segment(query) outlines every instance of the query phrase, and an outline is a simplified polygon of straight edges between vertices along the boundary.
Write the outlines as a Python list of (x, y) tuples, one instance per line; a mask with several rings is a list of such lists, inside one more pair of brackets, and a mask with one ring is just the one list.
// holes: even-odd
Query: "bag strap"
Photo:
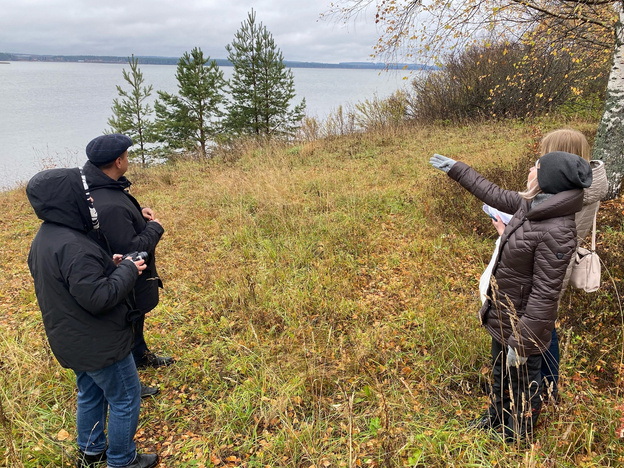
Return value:
[(596, 223), (597, 213), (598, 209), (596, 209), (593, 220), (592, 235), (591, 251), (594, 252), (595, 252), (596, 244), (595, 246), (596, 238)]

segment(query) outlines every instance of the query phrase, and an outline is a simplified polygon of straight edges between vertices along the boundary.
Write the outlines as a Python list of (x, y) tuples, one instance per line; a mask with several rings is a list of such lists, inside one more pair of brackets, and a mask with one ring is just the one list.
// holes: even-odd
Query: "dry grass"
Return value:
[[(235, 159), (205, 163), (178, 161), (173, 165), (132, 171), (133, 193), (146, 206), (152, 206), (167, 230), (156, 253), (165, 286), (160, 305), (148, 316), (146, 333), (152, 349), (177, 357), (178, 363), (168, 368), (140, 372), (143, 380), (160, 386), (161, 395), (144, 403), (137, 440), (141, 450), (158, 450), (166, 467), (237, 466), (425, 466), (620, 466), (624, 454), (615, 435), (622, 342), (616, 294), (619, 281), (592, 296), (573, 293), (567, 297), (562, 334), (566, 350), (562, 381), (563, 401), (559, 408), (548, 408), (533, 442), (525, 447), (505, 446), (465, 426), (488, 402), (481, 388), (487, 377), (489, 338), (476, 322), (478, 279), (491, 253), (494, 237), (477, 201), (463, 195), (447, 177), (428, 166), (430, 154), (437, 152), (472, 164), (513, 189), (538, 137), (554, 125), (551, 120), (531, 125), (512, 122), (461, 127), (427, 126), (332, 138), (288, 147), (244, 148)], [(25, 260), (38, 224), (21, 189), (0, 194), (0, 250), (4, 263), (0, 276), (0, 403), (0, 466), (69, 466), (73, 452), (75, 391), (72, 371), (62, 370), (49, 353)], [(604, 246), (621, 237), (621, 214), (616, 207), (601, 227)], [(621, 275), (618, 255), (607, 256), (611, 270)], [(591, 134), (596, 126), (590, 122), (570, 122)], [(589, 309), (589, 315), (613, 318), (582, 325)], [(606, 351), (591, 352), (598, 341)]]

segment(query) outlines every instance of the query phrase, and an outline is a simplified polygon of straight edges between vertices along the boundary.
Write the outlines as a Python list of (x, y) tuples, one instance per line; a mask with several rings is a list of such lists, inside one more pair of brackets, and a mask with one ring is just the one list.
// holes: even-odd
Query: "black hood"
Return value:
[(44, 221), (66, 226), (83, 232), (87, 232), (93, 229), (89, 208), (79, 169), (78, 168), (68, 169), (51, 169), (40, 172), (31, 178), (26, 187), (26, 194), (37, 216)]

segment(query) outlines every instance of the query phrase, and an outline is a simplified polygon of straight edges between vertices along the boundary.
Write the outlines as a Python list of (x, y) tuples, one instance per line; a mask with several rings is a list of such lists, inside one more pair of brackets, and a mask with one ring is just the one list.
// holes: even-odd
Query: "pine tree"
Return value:
[(224, 101), (223, 89), (225, 85), (222, 72), (215, 61), (210, 61), (209, 57), (205, 58), (200, 48), (194, 48), (191, 53), (185, 52), (178, 62), (176, 76), (178, 83), (178, 95), (173, 95), (162, 91), (158, 91), (159, 98), (156, 102), (155, 107), (157, 117), (156, 121), (161, 141), (165, 142), (170, 148), (178, 149), (182, 148), (191, 150), (198, 148), (202, 157), (206, 157), (208, 143), (220, 131), (219, 119), (222, 115), (219, 105)]
[(305, 100), (291, 109), (290, 104), (295, 95), (293, 73), (284, 66), (282, 53), (276, 46), (272, 35), (262, 23), (256, 23), (256, 13), (252, 10), (237, 32), (233, 41), (226, 48), (229, 54), (228, 60), (232, 62), (234, 70), (229, 84), (231, 99), (227, 106), (226, 128), (235, 135), (252, 135), (260, 137), (288, 136), (294, 133), (304, 115)]
[(152, 94), (152, 85), (145, 86), (143, 74), (138, 66), (138, 59), (133, 56), (127, 58), (131, 71), (122, 70), (124, 80), (131, 86), (127, 92), (120, 85), (116, 86), (119, 96), (113, 100), (112, 111), (114, 115), (107, 120), (112, 133), (122, 133), (130, 137), (134, 142), (139, 144), (139, 148), (142, 165), (146, 166), (146, 143), (155, 141), (154, 128), (154, 122), (150, 119), (153, 112), (152, 106), (145, 102)]

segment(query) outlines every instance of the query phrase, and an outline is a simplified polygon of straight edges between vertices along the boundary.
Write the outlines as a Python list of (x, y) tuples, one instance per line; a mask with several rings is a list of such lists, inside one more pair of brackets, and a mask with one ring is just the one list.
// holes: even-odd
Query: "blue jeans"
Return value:
[[(100, 453), (107, 450), (107, 462), (109, 467), (122, 467), (132, 463), (136, 455), (136, 447), (133, 439), (137, 428), (140, 409), (140, 384), (135, 364), (132, 355), (128, 354), (126, 358), (110, 366), (94, 371), (76, 372), (76, 380), (78, 388), (77, 407), (77, 442), (80, 450), (91, 455)], [(108, 414), (108, 450), (105, 428)]]
[(558, 391), (559, 369), (560, 357), (558, 337), (556, 329), (553, 329), (551, 343), (549, 349), (543, 355), (543, 360), (541, 372), (542, 378), (546, 380), (545, 385), (552, 387), (552, 392), (555, 398), (557, 395)]

